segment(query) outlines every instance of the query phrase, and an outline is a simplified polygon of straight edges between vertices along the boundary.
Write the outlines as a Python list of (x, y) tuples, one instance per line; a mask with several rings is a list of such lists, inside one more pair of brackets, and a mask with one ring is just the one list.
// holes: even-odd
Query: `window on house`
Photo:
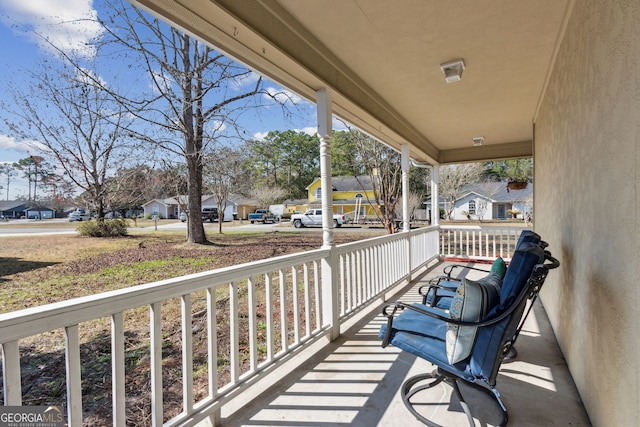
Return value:
[(475, 200), (471, 200), (468, 204), (468, 211), (470, 215), (475, 215), (476, 213), (476, 204)]
[(315, 197), (317, 200), (321, 200), (322, 196), (322, 191), (321, 187), (318, 187), (315, 191)]

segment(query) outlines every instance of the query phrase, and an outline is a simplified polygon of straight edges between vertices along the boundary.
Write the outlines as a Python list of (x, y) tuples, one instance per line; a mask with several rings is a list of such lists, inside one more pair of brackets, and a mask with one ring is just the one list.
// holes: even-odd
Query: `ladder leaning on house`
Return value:
[(357, 224), (359, 222), (361, 214), (362, 197), (356, 197), (354, 218), (353, 223)]

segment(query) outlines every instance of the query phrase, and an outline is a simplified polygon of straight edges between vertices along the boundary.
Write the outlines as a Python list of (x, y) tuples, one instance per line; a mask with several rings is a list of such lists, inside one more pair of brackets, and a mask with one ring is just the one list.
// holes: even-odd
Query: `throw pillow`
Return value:
[[(465, 278), (458, 287), (451, 303), (449, 314), (451, 319), (469, 322), (477, 322), (484, 319), (486, 315), (499, 301), (499, 284), (501, 280), (497, 274), (492, 274), (492, 283), (485, 284)], [(477, 327), (473, 326), (461, 326), (448, 323), (445, 337), (447, 358), (450, 364), (455, 364), (467, 358), (470, 354), (476, 337)]]
[(501, 279), (505, 276), (507, 268), (505, 263), (503, 259), (499, 256), (494, 262), (492, 265), (491, 269), (491, 273), (495, 273), (499, 275)]

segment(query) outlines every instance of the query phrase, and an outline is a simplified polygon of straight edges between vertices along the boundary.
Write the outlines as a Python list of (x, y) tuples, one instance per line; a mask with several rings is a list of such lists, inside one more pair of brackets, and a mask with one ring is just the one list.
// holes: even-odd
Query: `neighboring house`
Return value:
[[(518, 211), (517, 218), (523, 219), (528, 214), (533, 215), (533, 184), (529, 183), (525, 189), (519, 190), (507, 190), (507, 182), (493, 182), (489, 183), (481, 183), (469, 185), (463, 189), (462, 194), (455, 202), (452, 219), (457, 220), (476, 219), (482, 220), (503, 219), (513, 218), (509, 211)], [(447, 211), (444, 200), (441, 197), (439, 206)]]
[(36, 206), (25, 209), (25, 215), (27, 219), (50, 219), (55, 218), (56, 214), (56, 210), (45, 206)]
[[(347, 176), (341, 177), (332, 177), (332, 183), (333, 187), (332, 191), (333, 209), (334, 213), (338, 213), (347, 214), (352, 220), (356, 221), (360, 218), (367, 216), (372, 216), (376, 215), (376, 209), (368, 203), (375, 200), (373, 188), (370, 176), (359, 176), (357, 177)], [(316, 178), (307, 188), (309, 199), (308, 207), (320, 207), (322, 202), (322, 195), (321, 182), (320, 178)]]
[[(181, 211), (180, 205), (177, 198), (173, 197), (162, 199), (154, 199), (149, 201), (142, 205), (145, 216), (150, 216), (157, 215), (161, 218), (178, 218)], [(180, 196), (183, 206), (186, 206), (186, 196)], [(182, 197), (184, 197), (184, 201), (182, 201)]]
[(234, 207), (232, 212), (234, 219), (239, 219), (244, 220), (248, 219), (248, 214), (253, 212), (260, 207), (258, 202), (252, 199), (247, 198), (239, 195), (234, 194), (230, 194), (228, 200), (228, 205), (229, 203)]
[(0, 201), (0, 218), (7, 218), (18, 219), (22, 217), (27, 217), (25, 212), (27, 209), (26, 203), (23, 201)]
[[(188, 196), (182, 195), (175, 197), (171, 197), (163, 199), (154, 199), (143, 204), (144, 215), (160, 215), (161, 218), (178, 218), (183, 209), (186, 209), (188, 202)], [(224, 213), (224, 221), (230, 221), (237, 218), (247, 218), (248, 213), (253, 212), (257, 207), (255, 203), (245, 198), (235, 195), (230, 195)], [(218, 207), (214, 196), (210, 195), (203, 195), (201, 202), (202, 208), (216, 208)]]

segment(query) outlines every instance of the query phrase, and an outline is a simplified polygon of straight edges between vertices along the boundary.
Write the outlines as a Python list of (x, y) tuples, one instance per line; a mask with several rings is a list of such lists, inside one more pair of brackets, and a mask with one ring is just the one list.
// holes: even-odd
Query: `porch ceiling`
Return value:
[[(327, 0), (320, 1), (274, 0), (131, 0), (202, 39), (280, 84), (313, 101), (317, 90), (325, 86), (332, 91), (335, 114), (395, 148), (409, 142), (413, 159), (434, 163), (450, 163), (532, 155), (533, 123), (566, 18), (574, 0), (459, 0), (452, 2), (437, 0)], [(459, 82), (446, 84), (439, 64), (463, 58), (466, 68)], [(471, 140), (474, 136), (485, 136), (484, 145), (474, 148)]]

